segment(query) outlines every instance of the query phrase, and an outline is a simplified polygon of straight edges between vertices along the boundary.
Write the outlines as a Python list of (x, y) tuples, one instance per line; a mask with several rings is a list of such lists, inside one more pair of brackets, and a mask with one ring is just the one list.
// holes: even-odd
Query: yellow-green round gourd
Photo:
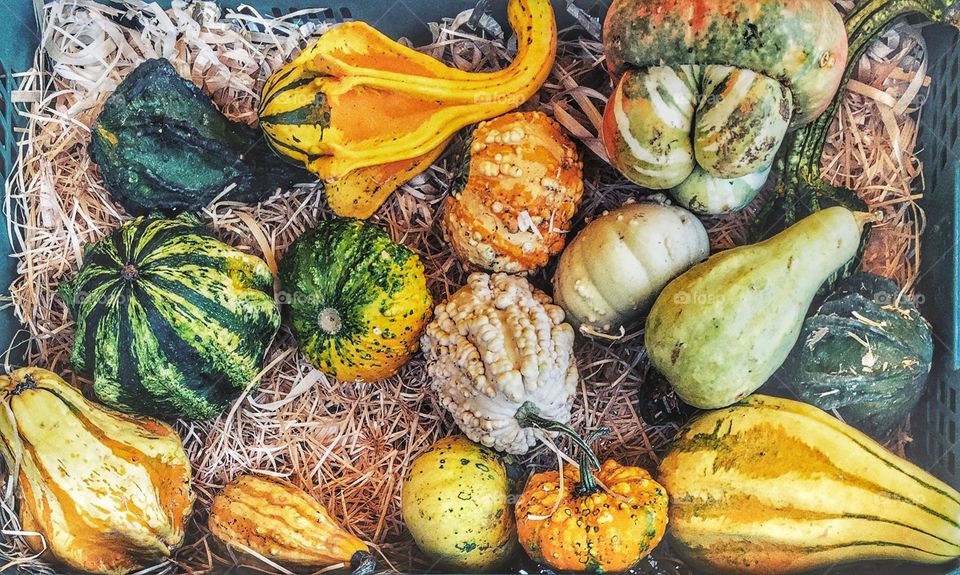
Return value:
[(510, 502), (510, 488), (506, 469), (498, 453), (459, 435), (441, 439), (414, 460), (404, 479), (402, 490), (402, 513), (404, 521), (419, 548), (428, 556), (447, 568), (466, 572), (485, 571), (495, 568), (511, 555), (517, 544), (516, 527)]

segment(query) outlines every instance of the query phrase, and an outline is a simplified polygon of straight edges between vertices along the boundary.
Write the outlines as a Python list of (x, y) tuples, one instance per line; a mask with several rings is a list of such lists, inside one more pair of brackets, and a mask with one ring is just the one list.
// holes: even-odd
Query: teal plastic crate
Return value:
[[(922, 203), (927, 212), (928, 224), (923, 246), (923, 267), (919, 291), (923, 313), (934, 324), (937, 347), (934, 370), (926, 395), (913, 417), (914, 442), (909, 451), (913, 459), (955, 487), (960, 488), (960, 442), (957, 433), (960, 393), (960, 285), (957, 278), (960, 267), (960, 226), (956, 225), (960, 216), (960, 107), (960, 54), (956, 29), (933, 25), (926, 30), (933, 82), (921, 124), (920, 141), (928, 191)], [(0, 27), (0, 175), (7, 176), (16, 155), (16, 127), (22, 123), (11, 102), (10, 94), (14, 86), (13, 74), (28, 69), (39, 40), (34, 4), (45, 0), (0, 0), (0, 16), (7, 26)], [(328, 9), (312, 18), (329, 22), (361, 20), (371, 23), (391, 37), (405, 36), (418, 43), (430, 39), (426, 22), (437, 21), (474, 6), (476, 0), (332, 0)], [(865, 566), (831, 570), (830, 574), (960, 575), (960, 568), (953, 564), (937, 567), (893, 564), (881, 568)], [(302, 0), (218, 0), (223, 8), (236, 8), (245, 4), (260, 12), (279, 15), (322, 3)], [(8, 287), (16, 275), (15, 259), (6, 256), (17, 251), (9, 236), (4, 215), (0, 217), (0, 295), (8, 296)], [(9, 308), (0, 310), (0, 351), (8, 349), (20, 327)], [(602, 19), (610, 0), (576, 0), (576, 5), (592, 17)], [(553, 0), (560, 27), (574, 23), (566, 10), (568, 0)], [(505, 1), (491, 0), (490, 13), (504, 24)], [(29, 573), (28, 569), (11, 570), (16, 575)], [(161, 6), (168, 7), (171, 0), (156, 0)], [(10, 362), (18, 363), (14, 354)]]
[(929, 74), (932, 78), (929, 100), (924, 108), (920, 133), (926, 190), (922, 203), (928, 220), (923, 242), (921, 278), (918, 293), (924, 297), (921, 306), (924, 315), (934, 325), (936, 348), (934, 369), (929, 382), (926, 396), (914, 416), (916, 435), (912, 455), (940, 478), (956, 487), (960, 485), (960, 445), (956, 428), (959, 422), (958, 397), (960, 391), (960, 286), (958, 282), (960, 233), (960, 197), (958, 193), (960, 162), (960, 117), (957, 113), (960, 72), (960, 52), (957, 48), (958, 30), (944, 26), (932, 26), (926, 30), (930, 62)]

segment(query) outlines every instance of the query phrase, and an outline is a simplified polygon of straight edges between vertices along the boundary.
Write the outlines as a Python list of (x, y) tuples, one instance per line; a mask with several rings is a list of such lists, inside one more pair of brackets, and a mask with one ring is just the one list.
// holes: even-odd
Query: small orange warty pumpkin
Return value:
[(563, 249), (571, 220), (580, 204), (583, 192), (582, 165), (576, 146), (564, 133), (558, 124), (541, 112), (520, 112), (505, 115), (480, 123), (469, 139), (463, 170), (446, 200), (442, 223), (444, 233), (458, 258), (476, 267), (497, 272), (522, 272), (534, 270), (546, 264), (550, 257)]
[(668, 518), (668, 494), (643, 468), (622, 465), (610, 459), (601, 466), (594, 455), (589, 452), (581, 457), (579, 469), (572, 465), (564, 465), (562, 487), (557, 470), (535, 474), (528, 482), (515, 507), (520, 544), (532, 559), (559, 571), (620, 572), (631, 568), (654, 549), (664, 535)]

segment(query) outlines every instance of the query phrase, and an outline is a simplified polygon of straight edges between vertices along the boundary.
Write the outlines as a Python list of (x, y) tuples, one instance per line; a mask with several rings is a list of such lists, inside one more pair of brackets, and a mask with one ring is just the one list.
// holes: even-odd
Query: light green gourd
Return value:
[(742, 177), (730, 179), (716, 178), (697, 165), (689, 177), (671, 191), (671, 195), (680, 205), (697, 214), (717, 215), (739, 211), (749, 204), (758, 194), (766, 183), (771, 170), (770, 168)]
[(877, 219), (871, 214), (853, 212), (841, 207), (834, 207), (815, 213), (766, 241), (721, 252), (676, 278), (659, 295), (646, 320), (645, 345), (653, 366), (667, 378), (680, 398), (695, 407), (710, 409), (728, 406), (756, 390), (780, 367), (797, 340), (806, 313), (821, 284), (856, 254), (864, 224)]

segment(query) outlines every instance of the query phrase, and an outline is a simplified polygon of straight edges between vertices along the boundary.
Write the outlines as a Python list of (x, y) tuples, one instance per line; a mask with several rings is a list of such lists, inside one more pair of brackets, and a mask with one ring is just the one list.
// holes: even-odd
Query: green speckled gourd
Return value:
[(810, 403), (828, 412), (836, 410), (845, 422), (878, 439), (884, 439), (911, 411), (921, 396), (930, 370), (933, 351), (932, 330), (917, 308), (892, 280), (863, 272), (840, 282), (815, 313), (805, 320), (799, 339), (783, 368), (770, 382), (771, 391)]
[(191, 82), (182, 78), (166, 59), (152, 59), (144, 62), (128, 75), (106, 102), (93, 128), (89, 152), (93, 161), (99, 166), (102, 178), (113, 199), (135, 216), (157, 210), (166, 212), (199, 210), (223, 193), (222, 199), (243, 202), (256, 202), (295, 183), (314, 179), (302, 169), (284, 162), (269, 148), (259, 130), (227, 119), (215, 107), (209, 97)]
[(835, 207), (814, 214), (766, 241), (721, 252), (676, 278), (659, 295), (646, 320), (645, 345), (653, 366), (665, 376), (681, 399), (696, 407), (708, 409), (728, 406), (756, 390), (781, 366), (796, 342), (806, 313), (821, 284), (838, 269), (854, 257), (860, 242), (863, 224), (874, 219), (873, 215)]
[(119, 410), (170, 419), (203, 420), (216, 416), (246, 388), (262, 367), (263, 358), (279, 327), (280, 315), (273, 294), (273, 276), (264, 261), (222, 243), (192, 215), (184, 214), (175, 219), (137, 218), (85, 249), (83, 264), (75, 278), (60, 283), (60, 294), (77, 323), (72, 359), (76, 371), (93, 380), (93, 391), (102, 402)]
[(338, 218), (321, 222), (314, 228), (306, 232), (291, 245), (279, 265), (281, 285), (294, 333), (302, 353), (318, 369), (341, 380), (376, 381), (393, 375), (417, 348), (419, 335), (430, 316), (432, 299), (426, 285), (423, 266), (417, 255), (402, 245), (392, 242), (387, 234), (375, 225), (354, 218)]
[(403, 480), (401, 498), (403, 520), (417, 545), (428, 556), (456, 572), (466, 573), (489, 570), (503, 563), (517, 546), (517, 532), (510, 495), (512, 487), (508, 468), (499, 454), (492, 449), (473, 442), (461, 434), (439, 440), (412, 462)]

